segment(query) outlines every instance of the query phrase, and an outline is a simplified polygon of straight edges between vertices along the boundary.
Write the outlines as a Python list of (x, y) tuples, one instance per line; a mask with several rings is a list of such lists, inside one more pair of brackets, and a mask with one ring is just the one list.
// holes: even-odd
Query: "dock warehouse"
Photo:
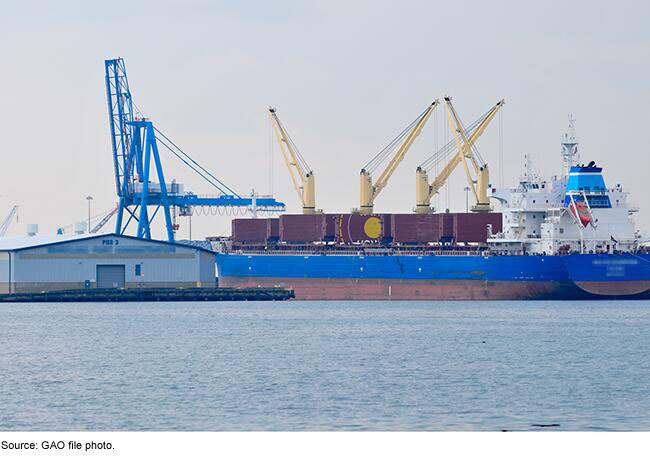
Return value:
[(0, 293), (36, 292), (69, 289), (96, 288), (135, 288), (216, 287), (215, 253), (202, 247), (153, 240), (147, 240), (125, 235), (109, 234), (81, 234), (77, 235), (38, 235), (0, 239)]

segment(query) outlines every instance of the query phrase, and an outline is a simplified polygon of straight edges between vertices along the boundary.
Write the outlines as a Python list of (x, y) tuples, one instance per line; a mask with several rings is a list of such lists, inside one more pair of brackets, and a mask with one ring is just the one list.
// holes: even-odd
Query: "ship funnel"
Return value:
[(28, 236), (36, 236), (38, 233), (39, 228), (38, 224), (27, 224), (26, 227), (26, 232)]
[(583, 164), (571, 167), (566, 187), (564, 203), (564, 207), (568, 208), (574, 203), (587, 202), (589, 208), (612, 208), (608, 191), (602, 175), (602, 168), (595, 166), (595, 162), (593, 161), (586, 166)]

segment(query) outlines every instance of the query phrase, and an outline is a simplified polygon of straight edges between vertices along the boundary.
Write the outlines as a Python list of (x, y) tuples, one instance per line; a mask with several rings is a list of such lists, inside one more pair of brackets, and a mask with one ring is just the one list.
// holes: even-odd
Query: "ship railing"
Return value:
[(366, 252), (360, 251), (323, 251), (301, 250), (294, 250), (290, 251), (284, 250), (234, 250), (229, 252), (241, 255), (279, 255), (302, 256), (318, 256), (322, 255), (335, 256), (357, 256), (361, 257), (372, 256), (374, 257), (379, 256), (484, 256), (489, 253), (485, 250), (398, 250), (381, 252), (373, 251)]

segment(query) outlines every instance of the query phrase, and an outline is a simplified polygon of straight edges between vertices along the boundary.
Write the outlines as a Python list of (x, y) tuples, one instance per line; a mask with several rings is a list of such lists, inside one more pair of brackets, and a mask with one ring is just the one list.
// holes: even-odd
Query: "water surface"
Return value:
[(0, 305), (0, 430), (509, 430), (650, 430), (650, 301), (608, 302), (296, 302), (29, 304)]

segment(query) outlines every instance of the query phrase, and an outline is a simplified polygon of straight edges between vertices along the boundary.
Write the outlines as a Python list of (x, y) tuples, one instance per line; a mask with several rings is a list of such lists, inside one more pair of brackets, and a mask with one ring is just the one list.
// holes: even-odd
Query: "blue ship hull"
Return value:
[(634, 299), (650, 298), (650, 254), (579, 254), (560, 256), (390, 255), (361, 256), (357, 255), (241, 254), (217, 254), (217, 265), (220, 286), (229, 287), (278, 286), (293, 288), (297, 299), (579, 299), (617, 298)]

